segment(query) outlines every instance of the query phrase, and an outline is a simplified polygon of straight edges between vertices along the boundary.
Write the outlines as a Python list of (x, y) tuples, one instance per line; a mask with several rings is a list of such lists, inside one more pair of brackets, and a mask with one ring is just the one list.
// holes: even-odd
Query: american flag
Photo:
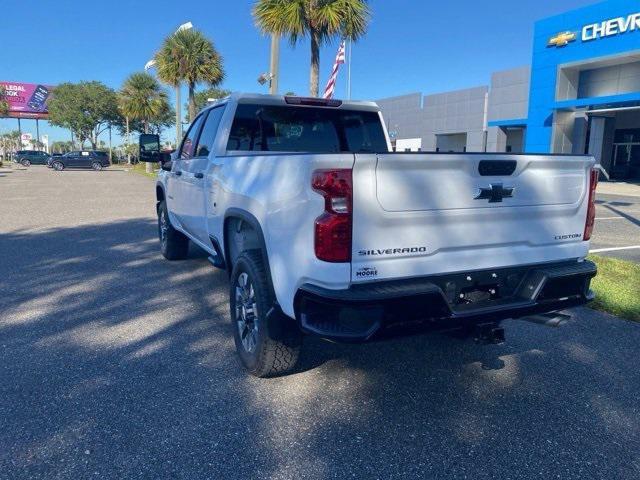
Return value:
[(340, 65), (345, 63), (345, 41), (343, 40), (340, 44), (333, 67), (331, 75), (326, 85), (324, 93), (323, 98), (328, 99), (333, 98), (339, 67)]

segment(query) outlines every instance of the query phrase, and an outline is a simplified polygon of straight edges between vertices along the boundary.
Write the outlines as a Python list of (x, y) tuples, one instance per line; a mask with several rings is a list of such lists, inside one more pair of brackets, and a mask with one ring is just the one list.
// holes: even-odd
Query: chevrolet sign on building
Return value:
[(582, 41), (589, 41), (613, 36), (626, 33), (636, 32), (640, 32), (640, 13), (636, 13), (625, 17), (620, 17), (597, 23), (585, 26), (582, 31)]
[(538, 21), (535, 25), (534, 46), (531, 65), (493, 73), (489, 84), (451, 92), (443, 92), (424, 96), (417, 93), (379, 100), (388, 128), (396, 133), (393, 141), (397, 149), (448, 152), (468, 151), (593, 154), (613, 178), (640, 180), (640, 16), (638, 0), (609, 0)]

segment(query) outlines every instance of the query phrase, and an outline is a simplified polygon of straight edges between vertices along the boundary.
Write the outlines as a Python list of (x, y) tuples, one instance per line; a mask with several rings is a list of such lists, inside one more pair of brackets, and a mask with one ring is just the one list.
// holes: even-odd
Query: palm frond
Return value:
[(225, 75), (223, 67), (223, 60), (211, 41), (196, 29), (180, 30), (166, 39), (155, 57), (158, 78), (169, 85), (176, 86), (183, 82), (196, 83), (206, 83), (213, 86), (218, 85), (223, 81)]
[(264, 34), (276, 34), (289, 37), (291, 44), (295, 45), (299, 39), (305, 36), (309, 33), (311, 27), (308, 12), (308, 6), (309, 0), (261, 0), (254, 3), (253, 14), (256, 25)]

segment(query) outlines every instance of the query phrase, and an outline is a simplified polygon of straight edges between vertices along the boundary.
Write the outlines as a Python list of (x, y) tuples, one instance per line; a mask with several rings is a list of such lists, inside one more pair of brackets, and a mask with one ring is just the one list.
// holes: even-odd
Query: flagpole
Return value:
[(347, 99), (350, 100), (351, 98), (351, 65), (352, 45), (352, 41), (353, 40), (349, 39), (349, 44), (348, 61), (348, 65), (347, 86)]

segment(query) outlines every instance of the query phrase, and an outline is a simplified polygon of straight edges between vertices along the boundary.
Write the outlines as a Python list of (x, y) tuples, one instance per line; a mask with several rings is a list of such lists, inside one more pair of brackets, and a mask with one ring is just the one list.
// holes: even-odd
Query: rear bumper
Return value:
[(447, 330), (466, 327), (486, 322), (497, 322), (506, 319), (551, 312), (584, 304), (593, 299), (593, 294), (589, 289), (590, 281), (597, 273), (596, 265), (588, 261), (558, 263), (469, 272), (412, 279), (354, 285), (345, 290), (331, 290), (305, 283), (298, 291), (294, 303), (297, 321), (304, 332), (327, 338), (345, 341), (365, 341), (375, 336), (410, 330)]

